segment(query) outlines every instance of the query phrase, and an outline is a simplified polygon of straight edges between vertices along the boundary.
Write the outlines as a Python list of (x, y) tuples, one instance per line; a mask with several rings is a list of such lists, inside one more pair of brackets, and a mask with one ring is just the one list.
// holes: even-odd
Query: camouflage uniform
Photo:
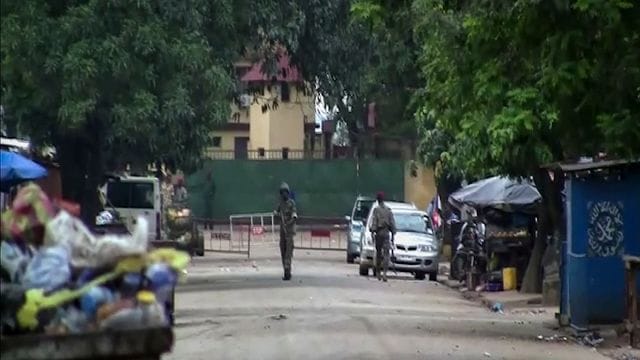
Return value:
[(386, 281), (387, 270), (388, 272), (390, 248), (391, 244), (390, 237), (395, 234), (396, 230), (395, 223), (391, 210), (383, 203), (382, 203), (373, 210), (371, 226), (369, 230), (374, 233), (375, 239), (376, 254), (375, 267), (378, 279), (381, 279), (381, 274)]
[(286, 191), (288, 195), (287, 195), (286, 199), (281, 197), (280, 202), (275, 212), (281, 221), (280, 232), (280, 248), (283, 268), (286, 280), (290, 277), (292, 256), (293, 256), (295, 228), (295, 222), (297, 215), (295, 202), (289, 197), (290, 191), (287, 184), (283, 183), (280, 188), (281, 192)]

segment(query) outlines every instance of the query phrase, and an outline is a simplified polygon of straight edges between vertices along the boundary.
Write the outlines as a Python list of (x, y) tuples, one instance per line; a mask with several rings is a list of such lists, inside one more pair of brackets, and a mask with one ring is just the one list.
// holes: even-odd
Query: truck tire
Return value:
[(354, 255), (349, 253), (350, 252), (347, 252), (346, 257), (346, 262), (349, 264), (353, 264), (355, 259), (355, 257)]
[(438, 273), (436, 272), (433, 272), (429, 273), (429, 280), (432, 281), (437, 281), (437, 277)]
[(414, 275), (415, 279), (418, 280), (424, 280), (426, 278), (426, 274), (423, 272), (416, 272)]
[(361, 264), (359, 267), (359, 274), (362, 276), (368, 276), (369, 274), (369, 268), (365, 265)]

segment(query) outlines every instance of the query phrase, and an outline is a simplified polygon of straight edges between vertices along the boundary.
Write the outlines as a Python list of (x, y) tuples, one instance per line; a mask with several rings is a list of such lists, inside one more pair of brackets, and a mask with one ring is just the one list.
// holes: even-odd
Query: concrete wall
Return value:
[[(252, 149), (264, 148), (266, 150), (280, 150), (285, 147), (294, 150), (299, 150), (304, 149), (304, 122), (310, 123), (314, 122), (315, 116), (315, 103), (314, 96), (305, 95), (303, 92), (298, 90), (294, 84), (290, 84), (290, 102), (285, 102), (279, 101), (277, 108), (271, 109), (265, 113), (261, 112), (264, 101), (258, 101), (258, 103), (251, 106), (250, 115), (251, 137)], [(264, 96), (267, 99), (280, 98), (280, 87), (277, 85), (271, 87), (271, 91), (265, 87)]]
[(249, 108), (239, 108), (235, 102), (232, 102), (230, 105), (231, 113), (230, 111), (231, 117), (232, 118), (228, 121), (230, 122), (243, 123), (249, 123), (250, 121), (250, 112)]
[(405, 201), (414, 203), (419, 209), (424, 210), (435, 195), (437, 191), (435, 182), (435, 178), (433, 169), (414, 161), (406, 161), (404, 167), (404, 189)]
[(286, 147), (292, 150), (305, 150), (305, 140), (304, 123), (315, 123), (315, 95), (307, 95), (297, 89), (295, 84), (290, 84), (290, 101), (286, 102), (278, 101), (278, 107), (263, 112), (262, 106), (267, 103), (271, 103), (274, 98), (280, 99), (281, 93), (280, 86), (276, 85), (269, 87), (265, 86), (263, 94), (258, 95), (257, 101), (253, 102), (248, 109), (239, 109), (235, 103), (230, 103), (231, 117), (228, 123), (240, 123), (249, 124), (249, 131), (225, 130), (214, 130), (211, 135), (221, 137), (221, 147), (208, 149), (214, 151), (219, 150), (230, 151), (234, 150), (234, 138), (239, 137), (250, 137), (248, 150), (257, 150), (261, 148), (267, 150), (275, 150), (279, 151)]
[(190, 195), (189, 200), (193, 213), (198, 217), (225, 219), (231, 214), (242, 214), (272, 211), (277, 201), (278, 189), (282, 181), (286, 181), (294, 192), (300, 216), (340, 217), (349, 213), (358, 194), (373, 195), (378, 191), (384, 191), (390, 199), (402, 200), (404, 192), (403, 171), (404, 163), (399, 160), (373, 160), (357, 162), (353, 160), (318, 161), (312, 160), (274, 160), (270, 161), (250, 160), (211, 160), (205, 162), (201, 169), (187, 178), (187, 185)]
[[(269, 143), (269, 132), (271, 111), (263, 112), (262, 109), (262, 101), (257, 103), (253, 103), (250, 108), (250, 150), (256, 150), (260, 148), (268, 149)], [(265, 96), (269, 97), (269, 93), (265, 92)]]

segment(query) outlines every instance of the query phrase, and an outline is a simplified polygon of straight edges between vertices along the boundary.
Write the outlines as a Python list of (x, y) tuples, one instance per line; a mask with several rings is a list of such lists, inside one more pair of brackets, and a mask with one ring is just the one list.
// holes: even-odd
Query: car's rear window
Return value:
[(368, 215), (371, 207), (373, 203), (373, 201), (367, 200), (358, 200), (356, 203), (353, 216), (353, 220), (357, 221), (361, 221), (365, 219)]
[(107, 189), (107, 198), (110, 205), (116, 208), (152, 209), (154, 208), (154, 188), (153, 183), (147, 182), (109, 182)]

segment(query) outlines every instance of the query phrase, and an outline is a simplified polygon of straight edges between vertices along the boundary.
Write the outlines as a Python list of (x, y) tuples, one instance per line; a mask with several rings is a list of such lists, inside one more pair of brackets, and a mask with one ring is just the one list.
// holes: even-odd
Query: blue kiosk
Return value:
[[(625, 271), (623, 256), (640, 256), (640, 160), (636, 161), (604, 161), (560, 166), (565, 175), (566, 204), (565, 202), (567, 237), (562, 246), (560, 320), (578, 331), (586, 330), (592, 325), (621, 323), (626, 317), (625, 290)], [(635, 285), (640, 292), (640, 281)]]

